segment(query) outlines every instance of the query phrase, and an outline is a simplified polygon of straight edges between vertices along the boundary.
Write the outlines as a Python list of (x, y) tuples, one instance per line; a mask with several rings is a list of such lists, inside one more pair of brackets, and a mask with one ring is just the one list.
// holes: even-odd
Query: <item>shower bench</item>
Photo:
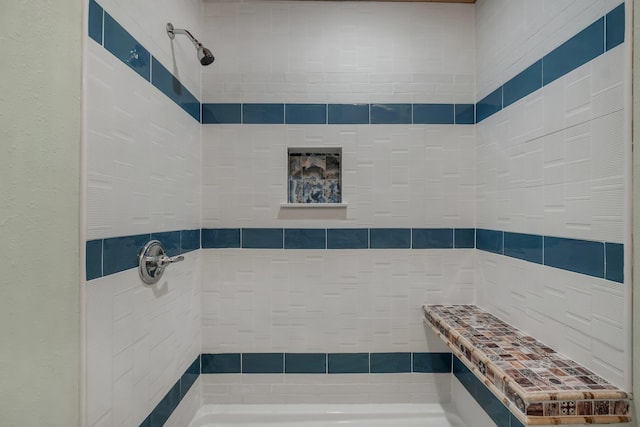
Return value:
[(423, 305), (424, 321), (447, 345), (458, 359), (525, 425), (592, 424), (626, 423), (631, 421), (630, 408), (631, 395), (611, 384), (586, 368), (474, 305)]

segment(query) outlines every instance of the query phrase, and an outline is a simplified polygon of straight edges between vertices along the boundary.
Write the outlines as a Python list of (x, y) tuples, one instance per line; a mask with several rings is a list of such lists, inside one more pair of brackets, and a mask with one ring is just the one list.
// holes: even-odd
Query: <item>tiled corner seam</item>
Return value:
[(547, 85), (623, 43), (625, 36), (625, 4), (622, 3), (562, 44), (534, 62), (524, 70), (477, 102), (475, 107), (475, 124), (480, 122), (530, 94)]
[(144, 79), (155, 87), (198, 122), (201, 123), (201, 103), (193, 94), (138, 41), (94, 0), (89, 0), (88, 36), (99, 44)]

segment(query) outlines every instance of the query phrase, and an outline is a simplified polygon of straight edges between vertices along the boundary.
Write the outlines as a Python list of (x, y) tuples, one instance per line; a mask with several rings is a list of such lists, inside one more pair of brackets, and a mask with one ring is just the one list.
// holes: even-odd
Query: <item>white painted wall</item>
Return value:
[[(200, 228), (201, 126), (192, 117), (94, 41), (88, 40), (85, 102), (87, 103), (86, 179), (87, 198), (84, 208), (87, 223), (84, 233), (87, 240), (136, 234)], [(86, 425), (91, 426), (140, 425), (200, 353), (200, 250), (185, 254), (185, 261), (171, 266), (158, 284), (151, 287), (144, 286), (134, 269), (86, 282), (87, 392)], [(102, 0), (99, 4), (180, 79), (196, 97), (200, 96), (200, 67), (193, 47), (186, 38), (176, 38), (173, 44), (164, 31), (166, 22), (172, 21), (176, 27), (188, 28), (198, 36), (201, 32), (200, 3), (196, 1), (152, 3)], [(194, 391), (200, 399), (198, 386)]]
[[(80, 421), (80, 186), (82, 8), (81, 2), (64, 2), (53, 5), (49, 2), (14, 1), (3, 5), (0, 21), (4, 30), (0, 38), (0, 53), (4, 59), (0, 64), (0, 137), (3, 153), (0, 157), (0, 254), (4, 271), (0, 280), (0, 378), (0, 426), (77, 426)], [(53, 25), (57, 21), (65, 25)]]
[[(630, 47), (627, 42), (519, 101), (477, 125), (477, 227), (516, 232), (623, 243), (628, 254), (630, 247), (630, 216), (629, 212), (630, 166), (629, 99)], [(623, 388), (630, 389), (630, 284), (628, 267), (626, 284), (620, 284), (479, 251), (476, 272), (478, 304), (563, 353), (568, 355)], [(618, 1), (561, 1), (557, 2), (481, 0), (476, 4), (478, 100), (617, 5)]]

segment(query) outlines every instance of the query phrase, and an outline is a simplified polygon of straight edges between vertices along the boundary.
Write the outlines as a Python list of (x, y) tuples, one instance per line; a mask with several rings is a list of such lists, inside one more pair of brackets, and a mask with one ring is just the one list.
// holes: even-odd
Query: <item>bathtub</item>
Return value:
[(314, 404), (268, 405), (240, 404), (220, 405), (202, 405), (188, 427), (218, 427), (227, 426), (250, 427), (304, 427), (337, 426), (362, 427), (388, 426), (399, 427), (463, 427), (461, 420), (447, 407), (437, 404)]

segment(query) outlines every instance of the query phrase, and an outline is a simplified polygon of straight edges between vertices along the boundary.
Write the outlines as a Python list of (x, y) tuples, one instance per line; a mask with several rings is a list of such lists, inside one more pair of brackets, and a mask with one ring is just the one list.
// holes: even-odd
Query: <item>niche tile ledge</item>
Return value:
[(621, 390), (581, 365), (474, 305), (423, 305), (424, 321), (447, 345), (469, 370), (508, 408), (511, 413), (525, 425), (592, 424), (626, 423), (631, 421), (630, 408), (631, 394)]
[(312, 208), (310, 209), (325, 208), (347, 208), (347, 203), (282, 203), (280, 208), (292, 208), (301, 209), (299, 208), (305, 209)]

